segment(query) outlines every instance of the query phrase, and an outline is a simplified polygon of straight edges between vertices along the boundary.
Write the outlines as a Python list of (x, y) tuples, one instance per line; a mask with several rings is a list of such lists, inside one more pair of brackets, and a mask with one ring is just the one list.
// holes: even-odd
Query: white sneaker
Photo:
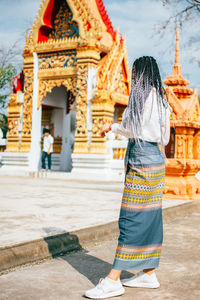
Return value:
[(142, 271), (138, 273), (137, 274), (130, 278), (121, 280), (121, 281), (124, 286), (130, 287), (134, 287), (151, 288), (158, 288), (160, 285), (157, 279), (155, 272), (153, 274), (149, 275)]
[(85, 296), (91, 299), (104, 299), (116, 296), (120, 296), (120, 295), (124, 294), (125, 291), (119, 279), (115, 282), (113, 282), (106, 277), (104, 280), (102, 277), (96, 287), (85, 292)]

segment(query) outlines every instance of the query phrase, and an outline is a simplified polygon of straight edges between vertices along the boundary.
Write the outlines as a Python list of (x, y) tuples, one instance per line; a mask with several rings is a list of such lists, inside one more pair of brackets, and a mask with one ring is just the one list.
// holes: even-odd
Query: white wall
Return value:
[(54, 128), (54, 137), (59, 137), (57, 136), (61, 137), (63, 133), (63, 115), (64, 109), (54, 109), (52, 112), (51, 123), (55, 124), (56, 126)]
[(71, 171), (71, 154), (70, 135), (71, 128), (70, 123), (70, 113), (68, 114), (65, 113), (65, 110), (63, 110), (63, 123), (62, 138), (63, 136), (62, 143), (61, 162), (61, 170), (67, 171)]
[(53, 107), (61, 108), (65, 108), (66, 106), (66, 99), (67, 95), (66, 88), (63, 86), (59, 87), (57, 87), (53, 88), (52, 92), (47, 94), (47, 95), (42, 101), (42, 103)]

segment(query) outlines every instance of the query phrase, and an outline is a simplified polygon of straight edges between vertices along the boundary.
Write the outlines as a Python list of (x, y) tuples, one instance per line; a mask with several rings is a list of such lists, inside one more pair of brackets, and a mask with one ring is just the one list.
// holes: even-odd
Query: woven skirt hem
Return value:
[(115, 258), (112, 268), (116, 270), (134, 270), (139, 269), (141, 270), (154, 268), (158, 268), (159, 264), (160, 258), (147, 259), (143, 259), (135, 261), (134, 260), (128, 261), (126, 261), (118, 259)]

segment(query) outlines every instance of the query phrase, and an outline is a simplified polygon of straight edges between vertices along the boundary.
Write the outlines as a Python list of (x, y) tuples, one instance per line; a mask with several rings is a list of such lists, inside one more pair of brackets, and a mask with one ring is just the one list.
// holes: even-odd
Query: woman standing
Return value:
[[(101, 279), (98, 285), (84, 294), (89, 298), (94, 299), (103, 299), (115, 296), (122, 295), (125, 291), (122, 285), (131, 287), (157, 288), (160, 286), (155, 273), (155, 269), (159, 266), (163, 237), (162, 208), (162, 199), (164, 186), (165, 170), (165, 161), (164, 146), (168, 143), (170, 135), (170, 108), (167, 101), (164, 96), (164, 91), (157, 63), (153, 57), (146, 56), (138, 59), (134, 62), (132, 72), (132, 83), (128, 106), (124, 112), (121, 124), (106, 124), (103, 129), (102, 135), (110, 131), (124, 136), (128, 138), (128, 144), (125, 159), (125, 167), (126, 173), (124, 190), (120, 212), (119, 223), (120, 235), (113, 265), (111, 271), (105, 279)], [(143, 270), (131, 278), (120, 281), (120, 275), (122, 270), (135, 270), (138, 269)]]

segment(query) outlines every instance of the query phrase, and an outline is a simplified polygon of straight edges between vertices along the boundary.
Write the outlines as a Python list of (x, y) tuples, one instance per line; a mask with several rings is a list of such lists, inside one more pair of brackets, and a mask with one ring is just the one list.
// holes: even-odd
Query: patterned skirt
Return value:
[[(133, 146), (131, 150), (132, 155), (129, 160), (131, 163), (126, 172), (125, 184), (120, 213), (119, 224), (120, 235), (118, 240), (118, 244), (113, 265), (113, 269), (122, 270), (130, 270), (139, 269), (158, 268), (161, 252), (163, 237), (162, 208), (162, 199), (164, 186), (165, 170), (164, 158), (157, 144), (157, 143), (144, 142), (143, 152), (139, 151), (137, 153), (138, 148)], [(148, 164), (143, 164), (144, 162)]]

